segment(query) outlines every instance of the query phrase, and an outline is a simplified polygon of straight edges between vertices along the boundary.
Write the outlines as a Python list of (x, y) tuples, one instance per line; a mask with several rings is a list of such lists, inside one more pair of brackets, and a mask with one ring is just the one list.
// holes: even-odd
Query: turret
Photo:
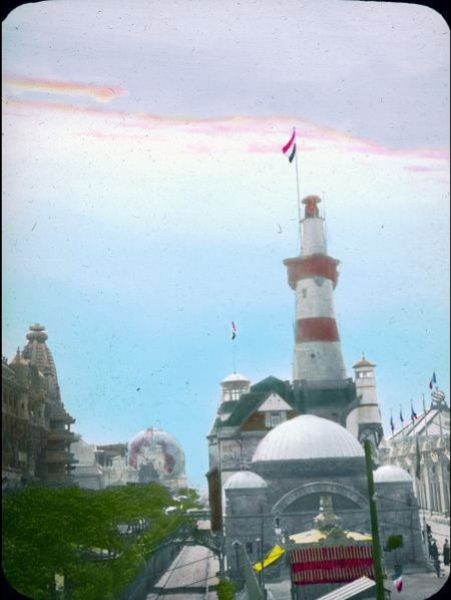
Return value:
[(375, 374), (375, 364), (368, 361), (363, 352), (360, 360), (353, 365), (355, 376), (356, 394), (357, 398), (355, 404), (352, 408), (347, 417), (346, 426), (363, 444), (364, 439), (369, 439), (376, 450), (383, 436), (380, 410), (377, 398)]

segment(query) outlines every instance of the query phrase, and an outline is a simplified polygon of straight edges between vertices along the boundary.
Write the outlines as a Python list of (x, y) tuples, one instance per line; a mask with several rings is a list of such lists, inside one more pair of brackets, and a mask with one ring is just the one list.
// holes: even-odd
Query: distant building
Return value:
[(406, 470), (410, 475), (414, 484), (415, 494), (418, 500), (420, 507), (428, 511), (449, 516), (450, 506), (450, 409), (446, 402), (444, 393), (436, 388), (431, 394), (431, 399), (428, 408), (416, 418), (412, 417), (411, 421), (391, 436), (382, 442), (380, 448), (380, 459), (383, 464), (396, 465)]
[(90, 445), (81, 440), (71, 445), (71, 449), (77, 460), (73, 475), (81, 487), (93, 489), (99, 489), (114, 485), (125, 485), (131, 483), (143, 483), (156, 482), (163, 485), (173, 492), (187, 486), (185, 471), (185, 459), (183, 450), (174, 437), (161, 429), (149, 428), (135, 435), (128, 444)]
[(21, 485), (34, 481), (50, 483), (63, 483), (68, 481), (74, 460), (69, 448), (77, 436), (69, 430), (75, 420), (65, 409), (61, 397), (55, 364), (51, 353), (46, 343), (48, 337), (43, 326), (36, 324), (29, 327), (27, 342), (22, 352), (18, 349), (15, 357), (8, 363), (6, 358), (2, 359), (2, 483), (5, 487)]
[(220, 473), (221, 488), (233, 474), (249, 467), (254, 452), (261, 439), (275, 426), (299, 414), (293, 405), (294, 401), (293, 394), (290, 384), (273, 377), (269, 377), (250, 387), (250, 381), (242, 375), (233, 373), (221, 381), (221, 401), (212, 428), (207, 436), (209, 447), (209, 460), (210, 470), (218, 469)]

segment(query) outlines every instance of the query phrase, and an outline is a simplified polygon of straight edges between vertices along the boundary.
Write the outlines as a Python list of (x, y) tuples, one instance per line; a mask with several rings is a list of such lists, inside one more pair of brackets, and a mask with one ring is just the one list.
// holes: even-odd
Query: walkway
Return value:
[(207, 587), (217, 585), (218, 581), (216, 574), (219, 568), (217, 557), (208, 548), (201, 546), (184, 546), (165, 573), (147, 596), (145, 600), (217, 600), (216, 592), (208, 591)]

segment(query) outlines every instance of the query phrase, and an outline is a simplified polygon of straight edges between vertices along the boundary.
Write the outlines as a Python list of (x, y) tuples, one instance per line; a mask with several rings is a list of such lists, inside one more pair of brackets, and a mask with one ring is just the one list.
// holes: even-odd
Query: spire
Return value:
[(45, 377), (46, 382), (51, 398), (55, 401), (60, 402), (61, 400), (56, 369), (53, 357), (46, 343), (48, 336), (44, 326), (38, 324), (34, 324), (29, 327), (29, 330), (26, 335), (27, 341), (22, 354), (22, 357), (28, 360), (30, 364), (38, 369)]

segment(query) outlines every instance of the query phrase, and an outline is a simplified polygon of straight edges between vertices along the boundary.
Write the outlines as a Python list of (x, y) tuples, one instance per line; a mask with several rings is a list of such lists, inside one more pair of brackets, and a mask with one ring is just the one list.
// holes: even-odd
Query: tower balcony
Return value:
[(68, 444), (78, 441), (79, 436), (73, 432), (65, 429), (52, 429), (48, 431), (47, 436), (49, 442), (64, 442)]
[(317, 277), (322, 277), (331, 280), (335, 289), (338, 278), (338, 272), (337, 268), (339, 261), (329, 256), (321, 254), (314, 254), (307, 256), (301, 256), (285, 259), (283, 262), (288, 271), (288, 281), (291, 288), (296, 290), (296, 283), (302, 279)]
[(45, 455), (44, 462), (48, 464), (53, 464), (57, 463), (66, 464), (72, 463), (75, 461), (73, 453), (68, 451), (60, 450), (50, 450), (46, 449)]

